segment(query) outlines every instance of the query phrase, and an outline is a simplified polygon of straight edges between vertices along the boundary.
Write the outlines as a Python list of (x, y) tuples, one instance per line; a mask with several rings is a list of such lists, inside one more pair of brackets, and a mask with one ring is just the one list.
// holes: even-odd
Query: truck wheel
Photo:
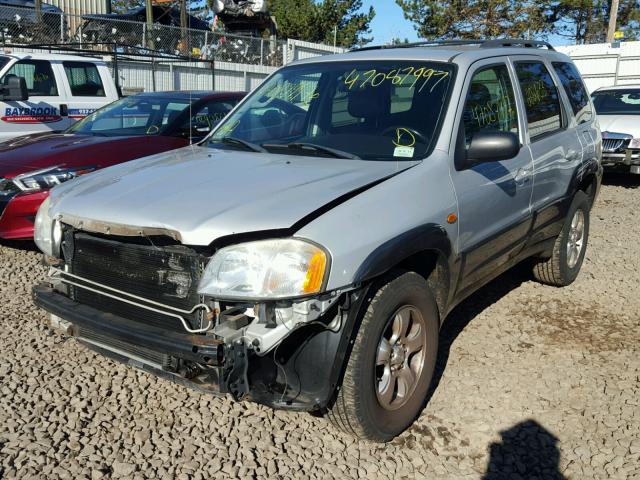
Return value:
[(329, 419), (338, 428), (359, 438), (382, 442), (388, 441), (409, 427), (422, 410), (433, 374), (437, 355), (439, 326), (438, 309), (434, 298), (424, 278), (413, 272), (399, 272), (388, 277), (374, 295), (365, 312), (347, 365), (342, 384), (335, 402), (328, 412)]
[(539, 262), (534, 265), (533, 273), (535, 278), (542, 283), (558, 287), (570, 285), (576, 278), (583, 262), (587, 246), (589, 230), (589, 222), (590, 202), (588, 197), (583, 191), (578, 191), (575, 196), (570, 207), (562, 230), (555, 242), (552, 255), (548, 260)]

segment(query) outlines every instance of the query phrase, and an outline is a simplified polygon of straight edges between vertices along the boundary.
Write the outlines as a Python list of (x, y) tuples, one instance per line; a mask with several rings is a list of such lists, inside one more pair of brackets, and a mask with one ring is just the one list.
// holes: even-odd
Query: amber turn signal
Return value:
[(309, 265), (304, 282), (303, 289), (304, 293), (314, 293), (319, 292), (322, 286), (327, 261), (325, 252), (321, 250), (317, 250), (314, 254), (309, 262)]

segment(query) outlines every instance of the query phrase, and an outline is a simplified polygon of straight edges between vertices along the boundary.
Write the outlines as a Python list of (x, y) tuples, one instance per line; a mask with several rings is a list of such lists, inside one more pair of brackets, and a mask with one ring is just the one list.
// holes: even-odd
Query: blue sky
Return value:
[(371, 26), (375, 44), (382, 44), (387, 43), (395, 37), (402, 39), (407, 38), (411, 41), (417, 40), (417, 36), (412, 24), (404, 18), (402, 10), (394, 0), (363, 0), (364, 10), (368, 10), (370, 6), (375, 6), (376, 14)]

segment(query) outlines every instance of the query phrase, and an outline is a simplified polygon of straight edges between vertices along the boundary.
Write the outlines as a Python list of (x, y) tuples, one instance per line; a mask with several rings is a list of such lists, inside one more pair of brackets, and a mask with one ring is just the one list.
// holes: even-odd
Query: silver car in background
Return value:
[(593, 101), (602, 131), (603, 143), (603, 152), (602, 165), (607, 170), (614, 170), (640, 174), (640, 85), (618, 85), (620, 86), (598, 88), (592, 95)]
[(338, 427), (361, 438), (386, 442), (410, 426), (424, 406), (436, 363), (439, 329), (450, 311), (466, 297), (518, 262), (532, 258), (534, 277), (549, 285), (566, 286), (577, 278), (587, 247), (590, 211), (602, 178), (600, 131), (590, 98), (572, 61), (544, 43), (519, 40), (496, 41), (427, 43), (366, 49), (300, 61), (278, 70), (232, 111), (204, 143), (123, 164), (56, 187), (36, 218), (36, 240), (51, 267), (47, 280), (34, 288), (35, 302), (51, 313), (51, 323), (101, 353), (186, 385), (280, 408), (326, 414)]

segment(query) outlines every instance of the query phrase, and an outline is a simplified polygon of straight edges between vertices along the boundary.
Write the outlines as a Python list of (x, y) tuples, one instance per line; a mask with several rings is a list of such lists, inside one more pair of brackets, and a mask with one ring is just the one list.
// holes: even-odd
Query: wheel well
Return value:
[(582, 179), (581, 183), (579, 185), (578, 189), (584, 192), (589, 198), (592, 205), (597, 191), (597, 180), (595, 175), (591, 174)]
[(425, 250), (414, 254), (399, 263), (395, 268), (407, 270), (415, 272), (424, 277), (435, 298), (442, 322), (443, 318), (446, 313), (449, 292), (450, 278), (448, 266), (445, 256), (440, 252), (436, 250)]

